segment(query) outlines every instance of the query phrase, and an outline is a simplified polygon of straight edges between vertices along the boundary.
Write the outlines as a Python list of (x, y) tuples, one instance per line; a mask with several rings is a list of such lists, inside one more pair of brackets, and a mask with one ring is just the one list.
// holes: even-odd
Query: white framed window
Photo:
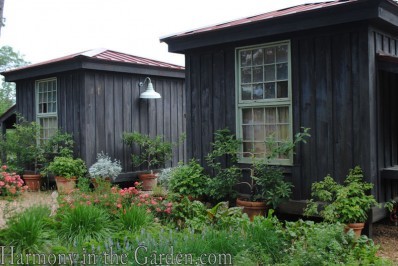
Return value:
[[(267, 152), (267, 148), (265, 142), (268, 138), (272, 138), (278, 143), (292, 140), (292, 111), (290, 41), (282, 41), (282, 42), (262, 44), (255, 46), (236, 48), (236, 97), (237, 137), (242, 140), (240, 163), (251, 163), (253, 154), (258, 158), (264, 157)], [(288, 165), (292, 165), (292, 157), (280, 156), (275, 160), (274, 164)]]
[(36, 108), (36, 119), (38, 124), (40, 124), (41, 128), (40, 134), (39, 138), (40, 142), (44, 142), (54, 135), (58, 129), (57, 108), (57, 78), (50, 78), (49, 79), (37, 80), (35, 84)]

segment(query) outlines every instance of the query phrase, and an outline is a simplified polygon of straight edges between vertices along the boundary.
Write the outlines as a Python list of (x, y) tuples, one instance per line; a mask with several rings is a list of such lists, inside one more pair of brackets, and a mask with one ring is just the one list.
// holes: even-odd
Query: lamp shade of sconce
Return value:
[(161, 98), (161, 95), (154, 90), (153, 85), (149, 77), (146, 77), (144, 81), (144, 82), (139, 83), (140, 87), (144, 85), (146, 80), (148, 80), (148, 82), (147, 89), (143, 92), (140, 94), (140, 98), (143, 99), (157, 99)]

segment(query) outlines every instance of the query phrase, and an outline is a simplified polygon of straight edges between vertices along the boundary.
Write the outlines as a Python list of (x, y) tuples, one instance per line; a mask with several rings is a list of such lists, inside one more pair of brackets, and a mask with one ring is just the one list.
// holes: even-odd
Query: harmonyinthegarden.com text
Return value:
[(54, 254), (54, 253), (47, 254), (43, 253), (17, 253), (14, 246), (0, 246), (0, 265), (26, 265), (28, 264), (39, 265), (95, 265), (99, 263), (106, 265), (126, 265), (131, 264), (132, 259), (137, 265), (232, 265), (232, 254), (203, 254), (198, 258), (194, 259), (191, 254), (178, 253), (174, 253), (174, 248), (171, 246), (168, 253), (160, 253), (154, 252), (147, 254), (149, 248), (141, 245), (133, 250), (132, 254), (118, 253), (114, 252), (111, 246), (109, 252), (95, 253), (91, 253), (84, 249), (79, 253)]

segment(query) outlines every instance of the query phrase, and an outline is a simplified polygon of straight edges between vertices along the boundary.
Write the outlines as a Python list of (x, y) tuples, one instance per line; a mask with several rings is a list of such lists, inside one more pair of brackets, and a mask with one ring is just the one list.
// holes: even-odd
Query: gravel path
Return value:
[(6, 219), (15, 213), (23, 210), (29, 207), (36, 205), (40, 205), (55, 206), (56, 204), (56, 200), (57, 192), (50, 191), (40, 192), (24, 192), (20, 197), (13, 199), (4, 200), (0, 200), (0, 228), (5, 227)]

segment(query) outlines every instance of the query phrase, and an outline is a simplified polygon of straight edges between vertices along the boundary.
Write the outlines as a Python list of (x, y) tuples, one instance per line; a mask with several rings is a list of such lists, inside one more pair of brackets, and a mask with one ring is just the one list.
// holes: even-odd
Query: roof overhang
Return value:
[(5, 81), (10, 82), (14, 82), (20, 80), (51, 75), (62, 72), (77, 70), (93, 70), (117, 72), (123, 73), (136, 74), (159, 76), (177, 78), (185, 78), (185, 69), (174, 69), (162, 67), (120, 62), (115, 61), (111, 61), (87, 57), (85, 56), (77, 56), (65, 60), (32, 66), (28, 66), (25, 68), (2, 72), (1, 74), (5, 76)]
[(160, 41), (168, 44), (169, 52), (181, 53), (185, 53), (185, 51), (202, 47), (242, 41), (264, 37), (295, 32), (336, 25), (364, 21), (369, 21), (393, 27), (398, 31), (398, 4), (390, 0), (360, 0), (343, 4), (305, 11), (267, 19), (238, 25), (231, 27), (212, 30), (185, 35), (177, 35), (161, 38)]

